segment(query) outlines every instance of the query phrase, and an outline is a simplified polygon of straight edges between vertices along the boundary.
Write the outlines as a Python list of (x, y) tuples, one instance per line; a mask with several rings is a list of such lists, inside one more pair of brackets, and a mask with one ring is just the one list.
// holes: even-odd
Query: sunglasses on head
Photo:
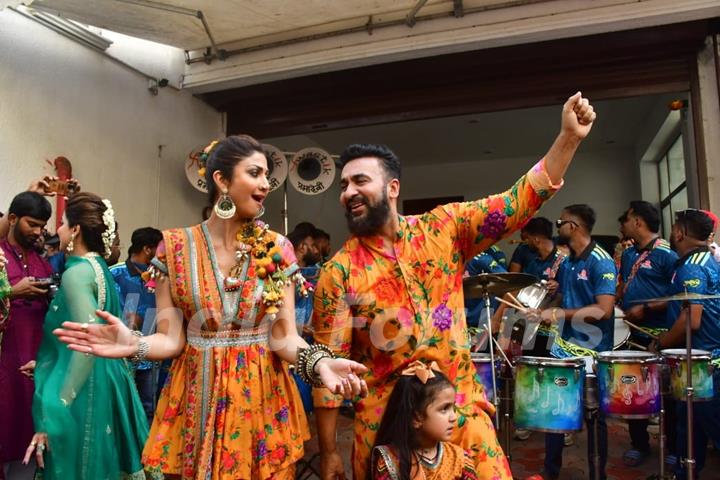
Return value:
[(577, 222), (571, 220), (567, 220), (557, 219), (555, 223), (557, 228), (559, 229), (560, 228), (564, 225), (568, 223), (574, 224), (574, 225), (578, 226)]

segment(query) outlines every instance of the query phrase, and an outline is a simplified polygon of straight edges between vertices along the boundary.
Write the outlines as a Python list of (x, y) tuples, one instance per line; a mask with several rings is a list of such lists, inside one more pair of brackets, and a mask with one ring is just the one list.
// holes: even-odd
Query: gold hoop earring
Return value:
[(233, 218), (236, 212), (236, 207), (230, 196), (224, 191), (214, 206), (214, 211), (217, 216), (223, 220), (227, 220)]

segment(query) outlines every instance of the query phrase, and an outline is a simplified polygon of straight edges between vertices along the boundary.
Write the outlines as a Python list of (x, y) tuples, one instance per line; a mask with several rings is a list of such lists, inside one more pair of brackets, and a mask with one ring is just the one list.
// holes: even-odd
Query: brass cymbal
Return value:
[(463, 281), (463, 289), (465, 298), (482, 298), (486, 293), (491, 295), (498, 296), (524, 288), (537, 282), (538, 278), (532, 275), (521, 273), (486, 273), (464, 278)]
[(716, 299), (720, 298), (720, 294), (713, 294), (713, 295), (684, 292), (685, 293), (679, 293), (671, 296), (647, 299), (635, 300), (630, 303), (642, 303), (656, 302), (677, 301), (702, 300)]

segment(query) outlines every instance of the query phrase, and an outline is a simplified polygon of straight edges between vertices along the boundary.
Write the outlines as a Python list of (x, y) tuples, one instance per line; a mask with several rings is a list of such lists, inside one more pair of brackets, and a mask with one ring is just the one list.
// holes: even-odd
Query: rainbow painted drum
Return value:
[(608, 351), (597, 354), (597, 371), (601, 410), (606, 416), (629, 419), (640, 419), (653, 417), (659, 415), (661, 406), (661, 358), (653, 353), (638, 351)]
[[(477, 375), (484, 389), (487, 398), (489, 402), (494, 403), (491, 359), (489, 354), (485, 353), (471, 353), (471, 359), (475, 367)], [(496, 358), (496, 375), (499, 371), (498, 358)], [(497, 388), (500, 388), (500, 380), (497, 378), (496, 383)]]
[[(696, 349), (691, 349), (692, 375), (692, 384), (694, 392), (693, 401), (709, 401), (713, 399), (714, 388), (713, 377), (713, 367), (711, 364), (711, 355), (708, 351)], [(670, 378), (671, 392), (674, 398), (680, 401), (687, 401), (686, 389), (687, 383), (687, 353), (686, 349), (666, 349), (661, 351), (661, 353), (668, 367)]]
[(514, 424), (519, 428), (554, 433), (563, 433), (582, 430), (583, 422), (583, 391), (585, 375), (585, 361), (581, 358), (572, 358), (562, 359), (522, 356), (517, 358), (515, 373), (514, 412)]

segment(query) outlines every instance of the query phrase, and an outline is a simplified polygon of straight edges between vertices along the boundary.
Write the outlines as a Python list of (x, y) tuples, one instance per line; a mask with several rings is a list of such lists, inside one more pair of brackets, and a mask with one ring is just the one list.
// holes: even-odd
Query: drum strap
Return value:
[(644, 251), (637, 259), (633, 265), (630, 275), (623, 287), (623, 294), (625, 294), (630, 284), (634, 279), (642, 264), (645, 261), (652, 251), (654, 249), (662, 243), (662, 239), (659, 237), (653, 241), (652, 247)]
[(549, 277), (550, 281), (555, 279), (560, 266), (562, 262), (565, 258), (567, 255), (560, 251), (557, 251), (557, 256), (552, 266), (551, 267), (551, 271)]
[(596, 351), (579, 346), (564, 339), (558, 334), (556, 334), (555, 339), (550, 351), (551, 355), (556, 358), (565, 358), (583, 356), (589, 356), (596, 357), (597, 353)]

